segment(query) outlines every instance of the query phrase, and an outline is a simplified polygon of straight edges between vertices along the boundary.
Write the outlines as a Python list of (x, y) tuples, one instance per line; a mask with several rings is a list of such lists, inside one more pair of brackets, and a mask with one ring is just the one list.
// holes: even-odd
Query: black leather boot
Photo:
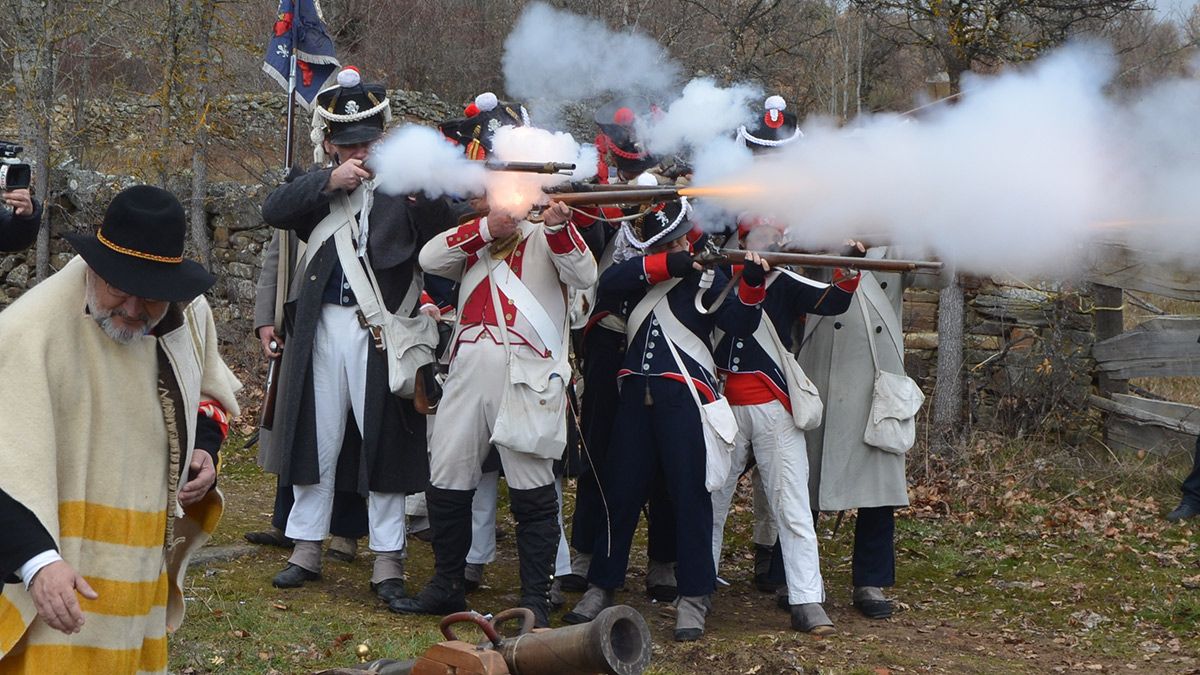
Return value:
[(463, 569), (471, 543), (471, 507), (474, 490), (447, 490), (430, 486), (425, 490), (429, 519), (431, 524), (435, 571), (432, 579), (419, 594), (411, 598), (397, 598), (388, 603), (389, 609), (395, 613), (443, 615), (466, 610)]
[(532, 610), (535, 616), (535, 627), (548, 627), (550, 608), (549, 592), (552, 582), (555, 558), (560, 535), (557, 497), (554, 484), (527, 490), (509, 489), (511, 510), (516, 521), (516, 534), (519, 559), (519, 572), (521, 583), (521, 598), (519, 606)]

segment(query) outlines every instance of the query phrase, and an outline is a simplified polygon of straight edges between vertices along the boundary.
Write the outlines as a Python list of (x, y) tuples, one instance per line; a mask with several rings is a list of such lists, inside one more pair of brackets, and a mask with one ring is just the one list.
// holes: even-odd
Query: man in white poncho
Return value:
[(237, 405), (234, 395), (240, 385), (219, 356), (212, 313), (201, 295), (216, 279), (198, 264), (183, 258), (187, 219), (176, 197), (160, 188), (139, 185), (116, 195), (95, 235), (66, 235), (80, 255), (0, 314), (0, 467), (0, 488), (29, 509), (53, 539), (55, 546), (30, 556), (15, 572), (21, 583), (7, 585), (0, 599), (0, 673), (90, 672), (95, 673), (166, 672), (168, 635), (183, 619), (182, 581), (189, 555), (207, 540), (221, 515), (222, 497), (215, 487), (218, 448)]

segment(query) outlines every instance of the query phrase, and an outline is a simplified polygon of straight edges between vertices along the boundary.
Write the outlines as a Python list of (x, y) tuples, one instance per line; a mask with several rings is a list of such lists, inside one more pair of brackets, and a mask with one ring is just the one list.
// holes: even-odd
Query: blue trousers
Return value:
[(854, 546), (852, 558), (852, 578), (854, 586), (890, 587), (895, 585), (894, 507), (890, 506), (868, 508), (857, 509)]
[[(601, 481), (607, 492), (612, 531), (597, 534), (588, 581), (601, 588), (613, 590), (621, 586), (625, 578), (632, 541), (643, 505), (647, 502), (657, 472), (661, 475), (675, 515), (678, 593), (684, 596), (699, 596), (711, 594), (715, 587), (715, 571), (711, 552), (712, 524), (711, 496), (705, 487), (705, 449), (699, 412), (685, 384), (660, 377), (628, 376), (622, 382), (619, 403), (607, 460), (602, 468)], [(647, 387), (653, 404), (646, 405)]]
[[(583, 468), (578, 478), (575, 509), (572, 521), (571, 546), (580, 553), (592, 553), (597, 537), (607, 529), (608, 517), (605, 512), (606, 485), (601, 485), (604, 465), (610, 461), (609, 452), (615, 422), (618, 418), (619, 395), (616, 376), (624, 356), (624, 335), (598, 326), (590, 331), (584, 343), (584, 381), (588, 383), (583, 392), (581, 404), (581, 432), (586, 449), (581, 459)], [(658, 475), (651, 488), (647, 512), (647, 548), (650, 559), (661, 562), (676, 561), (674, 515), (662, 476)]]

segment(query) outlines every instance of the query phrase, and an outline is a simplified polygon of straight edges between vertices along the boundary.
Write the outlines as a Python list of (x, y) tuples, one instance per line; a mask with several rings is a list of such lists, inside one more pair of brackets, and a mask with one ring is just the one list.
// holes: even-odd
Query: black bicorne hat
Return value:
[(439, 124), (439, 128), (445, 136), (462, 146), (467, 157), (471, 159), (484, 159), (493, 152), (493, 142), (495, 133), (501, 126), (530, 126), (530, 116), (522, 103), (501, 101), (493, 92), (485, 92), (475, 97), (473, 102), (465, 107), (463, 118), (448, 120)]
[(799, 129), (796, 115), (785, 112), (787, 102), (780, 96), (774, 95), (767, 98), (764, 105), (764, 112), (755, 125), (749, 127), (744, 125), (738, 128), (737, 139), (743, 141), (751, 150), (758, 151), (765, 150), (786, 145), (803, 137), (803, 133)]
[(659, 160), (645, 149), (638, 138), (635, 126), (639, 119), (645, 119), (653, 113), (653, 107), (647, 100), (638, 98), (613, 100), (597, 110), (593, 117), (601, 132), (597, 139), (597, 148), (602, 160), (610, 161), (621, 171), (628, 173), (635, 173), (643, 171), (657, 164)]
[(381, 137), (391, 117), (390, 105), (384, 85), (362, 82), (361, 75), (357, 68), (348, 66), (337, 74), (337, 85), (325, 89), (318, 93), (313, 118), (313, 142), (320, 146), (320, 140), (327, 140), (336, 145), (353, 145), (372, 141)]
[(144, 185), (129, 188), (117, 194), (107, 208), (104, 219), (95, 234), (65, 233), (65, 237), (91, 268), (110, 285), (126, 293), (146, 299), (180, 302), (189, 301), (203, 293), (215, 283), (215, 277), (197, 262), (183, 258), (187, 227), (184, 208), (172, 193), (157, 187)]

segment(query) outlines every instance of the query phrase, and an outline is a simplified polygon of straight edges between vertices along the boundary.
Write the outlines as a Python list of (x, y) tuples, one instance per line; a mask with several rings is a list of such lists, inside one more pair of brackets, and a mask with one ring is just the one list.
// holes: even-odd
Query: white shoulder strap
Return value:
[(491, 279), (513, 303), (517, 309), (532, 326), (547, 350), (557, 353), (563, 346), (563, 335), (556, 327), (556, 323), (546, 309), (516, 273), (504, 260), (500, 260), (491, 270)]
[(642, 299), (633, 309), (626, 323), (626, 338), (632, 340), (655, 307), (681, 280), (677, 278), (655, 284), (650, 288)]

